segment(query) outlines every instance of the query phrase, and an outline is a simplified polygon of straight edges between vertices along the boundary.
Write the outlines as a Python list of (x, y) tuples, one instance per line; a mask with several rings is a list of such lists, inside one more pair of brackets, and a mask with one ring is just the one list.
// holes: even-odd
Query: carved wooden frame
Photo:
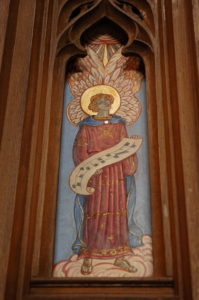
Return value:
[[(37, 1), (34, 27), (29, 81), (22, 141), (23, 156), (20, 164), (19, 177), (22, 181), (19, 183), (11, 243), (7, 279), (6, 299), (11, 299), (16, 293), (18, 298), (31, 299), (72, 299), (107, 298), (122, 299), (126, 298), (137, 299), (192, 299), (191, 292), (189, 244), (188, 240), (186, 220), (186, 209), (179, 113), (179, 100), (177, 82), (177, 74), (174, 48), (175, 44), (172, 23), (172, 6), (171, 1), (156, 2), (151, 0), (132, 0), (120, 1), (121, 7), (118, 7), (118, 1), (112, 0), (105, 1), (101, 0), (85, 1), (83, 6), (81, 0), (61, 0), (57, 1)], [(128, 41), (125, 47), (124, 54), (129, 55), (133, 53), (139, 54), (145, 63), (147, 83), (148, 121), (152, 214), (154, 261), (154, 276), (150, 278), (121, 279), (60, 279), (52, 278), (52, 274), (58, 174), (62, 110), (66, 67), (69, 60), (75, 56), (86, 54), (84, 47), (81, 43), (81, 37), (87, 28), (105, 17), (118, 24), (128, 36)], [(141, 18), (132, 11), (132, 4), (140, 13)], [(81, 8), (73, 16), (72, 14), (81, 4)], [(17, 248), (17, 242), (21, 237), (21, 245)], [(24, 165), (28, 170), (28, 177), (25, 169)], [(170, 101), (173, 97), (177, 101)], [(24, 206), (22, 199), (26, 199)], [(179, 246), (183, 243), (183, 249)]]

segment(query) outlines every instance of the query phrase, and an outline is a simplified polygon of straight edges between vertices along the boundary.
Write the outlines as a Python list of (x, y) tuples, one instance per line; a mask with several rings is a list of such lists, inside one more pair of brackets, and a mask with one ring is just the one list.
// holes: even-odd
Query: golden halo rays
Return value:
[(110, 113), (111, 114), (113, 114), (119, 109), (120, 105), (120, 96), (116, 89), (110, 86), (106, 85), (97, 85), (89, 88), (82, 94), (81, 99), (80, 101), (82, 110), (88, 115), (94, 115), (98, 114), (94, 112), (89, 109), (88, 106), (89, 106), (91, 97), (99, 93), (112, 95), (114, 99), (114, 101), (111, 106)]

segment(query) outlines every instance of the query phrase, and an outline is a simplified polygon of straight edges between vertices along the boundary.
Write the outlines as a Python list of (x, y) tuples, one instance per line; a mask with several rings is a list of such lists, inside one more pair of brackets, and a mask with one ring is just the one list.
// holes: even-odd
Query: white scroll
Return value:
[(76, 193), (82, 195), (89, 195), (93, 193), (96, 189), (89, 187), (87, 187), (89, 179), (99, 170), (106, 166), (110, 165), (123, 160), (138, 151), (142, 143), (142, 138), (123, 138), (121, 142), (114, 146), (90, 157), (78, 165), (71, 173), (69, 183), (72, 190)]

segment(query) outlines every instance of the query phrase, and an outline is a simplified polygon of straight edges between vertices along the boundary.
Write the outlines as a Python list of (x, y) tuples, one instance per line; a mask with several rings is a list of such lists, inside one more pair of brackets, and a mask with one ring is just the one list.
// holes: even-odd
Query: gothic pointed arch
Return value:
[[(158, 135), (157, 121), (158, 117), (157, 113), (156, 92), (154, 88), (156, 84), (154, 74), (155, 70), (156, 42), (156, 35), (153, 6), (149, 1), (115, 1), (111, 0), (107, 1), (100, 0), (83, 2), (73, 0), (62, 2), (59, 11), (57, 27), (57, 32), (56, 55), (53, 82), (53, 95), (52, 99), (53, 111), (58, 107), (57, 99), (62, 99), (61, 96), (63, 92), (66, 73), (70, 71), (70, 65), (74, 67), (76, 58), (86, 56), (86, 45), (93, 39), (104, 34), (108, 34), (120, 41), (123, 46), (123, 55), (128, 56), (137, 55), (141, 60), (143, 64), (143, 69), (147, 79), (147, 91), (149, 130), (150, 151), (154, 150), (158, 158), (158, 141), (153, 137)], [(162, 216), (152, 212), (154, 256), (154, 275), (159, 274), (164, 274), (165, 270), (163, 229), (162, 220)], [(154, 211), (162, 211), (160, 196), (160, 180), (158, 160), (153, 158), (155, 157), (150, 154), (151, 184), (151, 192), (152, 206)], [(54, 144), (54, 136), (57, 134), (52, 134), (52, 144)], [(60, 103), (59, 112), (60, 114), (62, 105)], [(163, 237), (158, 240), (158, 236)], [(53, 124), (54, 115), (51, 123)], [(51, 151), (55, 151), (53, 147)]]
[[(3, 237), (5, 248), (4, 254), (6, 275), (4, 279), (5, 295), (6, 299), (59, 299), (76, 297), (80, 299), (102, 297), (102, 289), (108, 298), (157, 299), (180, 300), (193, 299), (192, 290), (196, 292), (198, 283), (196, 269), (197, 230), (192, 221), (197, 218), (194, 209), (198, 208), (195, 182), (198, 182), (197, 163), (198, 159), (197, 94), (196, 40), (194, 36), (192, 8), (194, 0), (173, 1), (169, 0), (83, 0), (30, 1), (19, 0), (6, 2), (8, 24), (4, 27), (7, 34), (3, 56), (1, 88), (5, 84), (3, 91), (2, 122), (3, 167), (3, 183), (9, 183), (1, 188), (2, 194), (5, 198), (1, 214), (2, 220), (6, 220), (6, 232)], [(54, 252), (58, 178), (64, 89), (67, 75), (74, 71), (79, 72), (76, 65), (76, 60), (87, 55), (86, 47), (90, 40), (105, 32), (121, 42), (123, 49), (123, 56), (128, 57), (137, 56), (142, 62), (142, 70), (146, 79), (150, 176), (151, 190), (154, 273), (151, 278), (130, 280), (118, 278), (114, 280), (101, 278), (60, 280), (52, 277), (53, 256)]]
[(123, 31), (127, 38), (123, 43), (127, 50), (129, 46), (131, 49), (133, 44), (134, 43), (138, 42), (147, 48), (148, 46), (153, 52), (154, 44), (154, 17), (150, 6), (146, 1), (142, 1), (140, 6), (137, 1), (96, 1), (86, 1), (84, 4), (80, 1), (68, 1), (62, 5), (59, 16), (57, 33), (58, 35), (58, 43), (57, 50), (59, 51), (71, 44), (82, 50), (84, 49), (81, 38), (85, 31), (87, 31), (93, 26), (95, 26), (104, 20), (104, 25), (107, 29), (110, 27), (105, 24), (107, 20), (111, 21), (115, 25), (116, 33), (119, 26), (121, 31)]

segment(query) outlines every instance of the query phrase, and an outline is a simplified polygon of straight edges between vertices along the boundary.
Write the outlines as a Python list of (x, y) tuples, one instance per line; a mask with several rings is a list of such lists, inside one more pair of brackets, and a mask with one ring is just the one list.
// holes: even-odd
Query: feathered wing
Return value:
[(101, 60), (95, 51), (90, 47), (88, 47), (87, 50), (88, 55), (87, 58), (89, 61), (91, 65), (91, 68), (89, 70), (93, 76), (97, 75), (96, 81), (100, 83), (97, 84), (101, 84), (104, 78), (105, 74), (105, 68), (102, 61)]
[(117, 114), (126, 119), (128, 125), (135, 123), (139, 117), (142, 109), (141, 104), (135, 95), (139, 90), (141, 86), (141, 83), (143, 76), (141, 73), (134, 71), (124, 71), (124, 67), (128, 59), (122, 55), (121, 50), (122, 52), (122, 46), (111, 58), (109, 62), (106, 67), (105, 84), (111, 85), (117, 90), (120, 95), (121, 99), (121, 104)]
[(97, 55), (92, 49), (88, 47), (87, 52), (88, 50), (88, 54), (86, 57), (79, 60), (79, 65), (81, 72), (76, 73), (71, 76), (68, 81), (72, 95), (75, 97), (70, 103), (67, 108), (67, 116), (70, 122), (74, 125), (76, 125), (87, 116), (81, 109), (80, 101), (81, 97), (85, 90), (91, 87), (96, 85), (103, 84), (103, 80), (105, 75), (105, 70), (103, 64)]
[(74, 74), (70, 77), (68, 82), (71, 90), (71, 92), (75, 98), (80, 97), (85, 90), (92, 86), (102, 84), (105, 74), (105, 70), (103, 64), (98, 56), (92, 49), (88, 47), (87, 49), (88, 55), (84, 58), (79, 59), (79, 65), (81, 72), (76, 73)]
[(126, 60), (126, 58), (121, 54), (122, 48), (123, 47), (119, 48), (111, 58), (105, 68), (105, 73), (104, 84), (115, 86), (116, 81), (119, 79), (123, 71), (123, 66)]
[(127, 78), (131, 80), (131, 88), (133, 92), (133, 94), (135, 94), (140, 90), (143, 77), (143, 74), (137, 71), (131, 70), (129, 71), (125, 71), (124, 74), (125, 78)]
[[(122, 101), (121, 100), (121, 105), (117, 113), (119, 115), (125, 119), (126, 119), (127, 123), (127, 125), (131, 125), (135, 123), (138, 119), (141, 113), (142, 109), (141, 103), (140, 102), (135, 96), (135, 94), (139, 91), (143, 77), (144, 76), (140, 73), (135, 71), (128, 71), (128, 75), (125, 71), (120, 79), (120, 93)], [(122, 79), (123, 76), (123, 81)]]
[(67, 107), (67, 112), (66, 110), (67, 117), (70, 123), (75, 126), (82, 120), (86, 118), (88, 116), (82, 111), (80, 103), (80, 100), (76, 98), (72, 100)]
[(86, 89), (92, 86), (93, 86), (93, 82), (90, 77), (88, 72), (80, 72), (73, 75), (69, 78), (68, 83), (70, 87), (70, 90), (74, 98), (69, 104), (67, 107), (67, 116), (68, 120), (73, 124), (71, 125), (76, 125), (87, 116), (83, 111), (81, 108), (80, 102), (81, 96)]
[(143, 77), (141, 73), (134, 71), (125, 71), (124, 67), (126, 64), (128, 59), (121, 54), (122, 47), (118, 49), (115, 53), (111, 58), (106, 66), (104, 66), (102, 61), (95, 51), (90, 47), (88, 47), (87, 50), (88, 55), (86, 57), (79, 60), (79, 65), (81, 72), (73, 74), (68, 81), (72, 95), (75, 97), (70, 103), (67, 108), (67, 116), (70, 122), (75, 125), (87, 116), (81, 109), (80, 101), (81, 97), (85, 90), (93, 86), (102, 84), (109, 85), (115, 88), (118, 92), (120, 96), (121, 100), (121, 104), (117, 114), (126, 119), (128, 125), (135, 123), (139, 117), (141, 112), (141, 104), (135, 96), (136, 92), (140, 89), (141, 83)]
[(105, 72), (104, 67), (102, 63), (94, 51), (90, 48), (88, 48), (88, 54), (86, 57), (79, 60), (79, 65), (81, 72), (73, 74), (69, 79), (68, 82), (72, 94), (74, 98), (69, 104), (67, 108), (67, 116), (69, 120), (73, 125), (77, 125), (81, 121), (88, 116), (83, 112), (81, 108), (80, 101), (81, 97), (85, 90), (95, 85), (102, 84)]

